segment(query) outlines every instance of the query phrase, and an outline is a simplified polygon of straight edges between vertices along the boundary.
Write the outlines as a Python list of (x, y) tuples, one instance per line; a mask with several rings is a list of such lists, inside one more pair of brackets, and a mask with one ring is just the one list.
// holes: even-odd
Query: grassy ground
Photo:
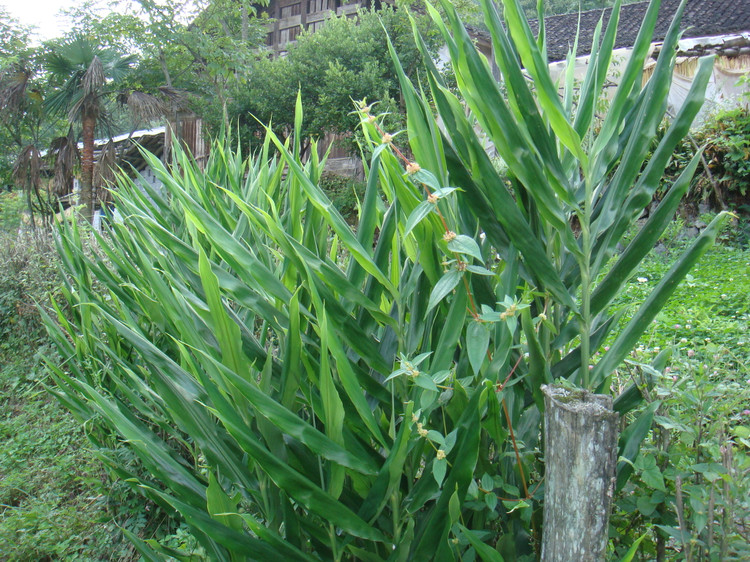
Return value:
[(18, 343), (14, 346), (5, 346), (0, 355), (0, 435), (0, 558), (11, 560), (90, 560), (115, 559), (125, 555), (104, 494), (104, 475), (98, 461), (87, 448), (81, 426), (49, 396), (39, 383), (45, 378), (40, 366), (35, 341), (25, 345)]
[[(624, 550), (643, 535), (637, 560), (750, 560), (750, 251), (727, 245), (738, 241), (730, 239), (710, 250), (680, 286), (619, 374), (620, 384), (652, 382), (643, 407), (633, 416), (653, 414), (653, 426), (643, 443), (633, 477), (617, 499), (612, 532)], [(631, 313), (654, 287), (688, 241), (673, 238), (647, 260), (622, 295), (621, 302)], [(664, 358), (665, 351), (672, 355), (660, 365), (657, 357)]]
[(34, 302), (46, 302), (50, 292), (55, 292), (59, 286), (51, 236), (43, 232), (29, 236), (17, 234), (23, 202), (16, 195), (2, 194), (0, 198), (0, 341), (0, 560), (101, 560), (126, 559), (131, 548), (123, 542), (115, 520), (120, 512), (111, 495), (100, 463), (89, 449), (81, 425), (50, 396), (43, 387), (46, 377), (40, 356), (50, 351)]

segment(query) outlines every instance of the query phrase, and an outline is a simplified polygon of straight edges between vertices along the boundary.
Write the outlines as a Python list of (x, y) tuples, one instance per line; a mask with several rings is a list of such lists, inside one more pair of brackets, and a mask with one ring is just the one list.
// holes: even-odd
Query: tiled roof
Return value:
[[(750, 0), (688, 0), (681, 24), (684, 38), (734, 34), (750, 31)], [(551, 16), (544, 19), (547, 38), (548, 56), (551, 62), (565, 59), (574, 42), (578, 23), (579, 13)], [(639, 2), (622, 6), (615, 48), (629, 47), (634, 44), (649, 2)], [(605, 30), (611, 14), (611, 8), (586, 11), (581, 13), (578, 55), (589, 54), (595, 27), (602, 16)], [(653, 40), (660, 41), (664, 39), (674, 14), (681, 0), (662, 0)], [(536, 34), (538, 22), (534, 20), (529, 23)]]

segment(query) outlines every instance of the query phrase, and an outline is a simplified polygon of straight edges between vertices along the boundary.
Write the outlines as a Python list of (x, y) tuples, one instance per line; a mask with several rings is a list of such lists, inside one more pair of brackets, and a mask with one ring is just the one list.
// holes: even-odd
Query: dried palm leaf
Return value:
[(117, 153), (114, 142), (111, 139), (103, 148), (95, 165), (93, 182), (95, 191), (95, 195), (98, 201), (103, 204), (111, 201), (111, 196), (108, 188), (114, 184), (116, 174), (118, 170), (117, 157)]
[(13, 169), (13, 177), (17, 184), (24, 190), (38, 191), (41, 181), (41, 156), (38, 149), (33, 145), (28, 145), (22, 149), (17, 159)]
[(90, 64), (83, 75), (81, 82), (82, 89), (85, 96), (97, 93), (101, 87), (106, 82), (106, 78), (103, 65), (99, 56), (94, 56)]
[(168, 86), (163, 86), (158, 89), (167, 100), (173, 110), (182, 110), (187, 108), (189, 99), (187, 92), (179, 89)]
[(0, 108), (2, 117), (6, 117), (12, 113), (17, 111), (23, 106), (26, 96), (26, 92), (30, 76), (30, 71), (23, 67), (17, 65), (0, 77)]
[(52, 141), (50, 153), (54, 151), (55, 157), (53, 182), (51, 187), (54, 195), (59, 198), (71, 194), (75, 167), (80, 160), (80, 153), (78, 149), (76, 141), (71, 128), (67, 136), (57, 138)]
[(162, 118), (167, 113), (168, 109), (167, 105), (160, 99), (153, 95), (138, 91), (131, 91), (127, 97), (125, 103), (136, 119), (148, 122)]

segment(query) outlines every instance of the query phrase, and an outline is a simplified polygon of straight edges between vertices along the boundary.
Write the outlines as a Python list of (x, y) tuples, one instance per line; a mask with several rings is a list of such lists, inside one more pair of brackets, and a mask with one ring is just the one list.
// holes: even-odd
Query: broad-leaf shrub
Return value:
[[(286, 145), (269, 131), (262, 152), (248, 161), (218, 143), (204, 171), (178, 150), (172, 171), (152, 156), (148, 161), (165, 186), (163, 194), (123, 179), (115, 195), (122, 220), (96, 240), (107, 260), (87, 258), (77, 225), (62, 225), (60, 244), (74, 319), (47, 320), (65, 362), (53, 369), (59, 398), (89, 425), (108, 428), (136, 453), (151, 476), (142, 477), (109, 458), (111, 470), (190, 525), (206, 557), (215, 560), (266, 559), (530, 559), (538, 548), (544, 483), (540, 385), (559, 379), (593, 390), (608, 390), (610, 377), (674, 289), (715, 236), (725, 216), (710, 224), (623, 327), (607, 309), (668, 224), (696, 166), (693, 159), (638, 235), (618, 257), (616, 243), (651, 200), (670, 155), (700, 106), (711, 63), (703, 61), (687, 101), (641, 174), (649, 145), (663, 116), (678, 35), (676, 23), (667, 36), (653, 78), (642, 90), (640, 79), (659, 5), (652, 3), (618, 92), (600, 124), (593, 117), (613, 48), (619, 5), (604, 34), (598, 29), (592, 62), (575, 111), (568, 81), (562, 102), (548, 72), (543, 53), (514, 0), (505, 0), (505, 28), (491, 2), (482, 3), (508, 97), (503, 99), (486, 60), (478, 53), (450, 3), (443, 2), (447, 22), (429, 7), (448, 47), (462, 99), (444, 87), (435, 66), (425, 68), (431, 103), (400, 73), (408, 118), (407, 135), (382, 130), (374, 108), (361, 104), (363, 135), (373, 151), (356, 231), (343, 218), (319, 186), (322, 162), (299, 160), (300, 111), (293, 143)], [(648, 408), (622, 434), (618, 486), (625, 484), (654, 413)], [(484, 148), (490, 140), (510, 170), (510, 185), (498, 175)], [(630, 386), (614, 403), (623, 415), (641, 401), (639, 388)], [(172, 551), (132, 537), (140, 550), (152, 558)], [(397, 145), (408, 140), (416, 162), (407, 162)], [(592, 359), (610, 333), (618, 334), (598, 361)]]
[(57, 295), (59, 284), (59, 272), (56, 265), (57, 259), (52, 232), (45, 228), (40, 228), (35, 231), (19, 228), (9, 232), (0, 230), (0, 346), (10, 349), (24, 341), (35, 341), (42, 338), (44, 334), (37, 307), (38, 303), (47, 303), (51, 295)]
[[(673, 157), (674, 161), (667, 169), (667, 176), (676, 177), (679, 173), (679, 169), (693, 157), (697, 146), (704, 146), (704, 160), (698, 168), (689, 195), (692, 200), (704, 200), (713, 199), (717, 203), (747, 204), (748, 189), (750, 185), (750, 112), (745, 106), (719, 112), (714, 115), (700, 128), (692, 133), (692, 139), (686, 138), (678, 144)], [(717, 196), (722, 200), (716, 201)]]

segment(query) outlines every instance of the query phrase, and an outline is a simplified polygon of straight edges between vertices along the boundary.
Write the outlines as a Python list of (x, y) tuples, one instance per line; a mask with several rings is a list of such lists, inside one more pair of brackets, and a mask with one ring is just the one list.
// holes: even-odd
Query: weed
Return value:
[[(639, 381), (648, 402), (635, 416), (640, 415), (651, 406), (654, 410), (654, 426), (634, 464), (635, 474), (618, 498), (612, 524), (616, 544), (624, 552), (635, 539), (647, 533), (640, 552), (647, 558), (666, 559), (744, 560), (750, 557), (747, 535), (750, 521), (750, 409), (750, 339), (747, 332), (750, 327), (750, 252), (726, 246), (717, 246), (702, 259), (657, 318), (635, 352), (628, 370), (620, 371), (620, 384)], [(633, 303), (641, 302), (648, 292), (648, 286), (657, 282), (670, 265), (670, 253), (661, 253), (646, 260), (626, 292)], [(650, 367), (664, 350), (672, 356), (663, 368)]]

